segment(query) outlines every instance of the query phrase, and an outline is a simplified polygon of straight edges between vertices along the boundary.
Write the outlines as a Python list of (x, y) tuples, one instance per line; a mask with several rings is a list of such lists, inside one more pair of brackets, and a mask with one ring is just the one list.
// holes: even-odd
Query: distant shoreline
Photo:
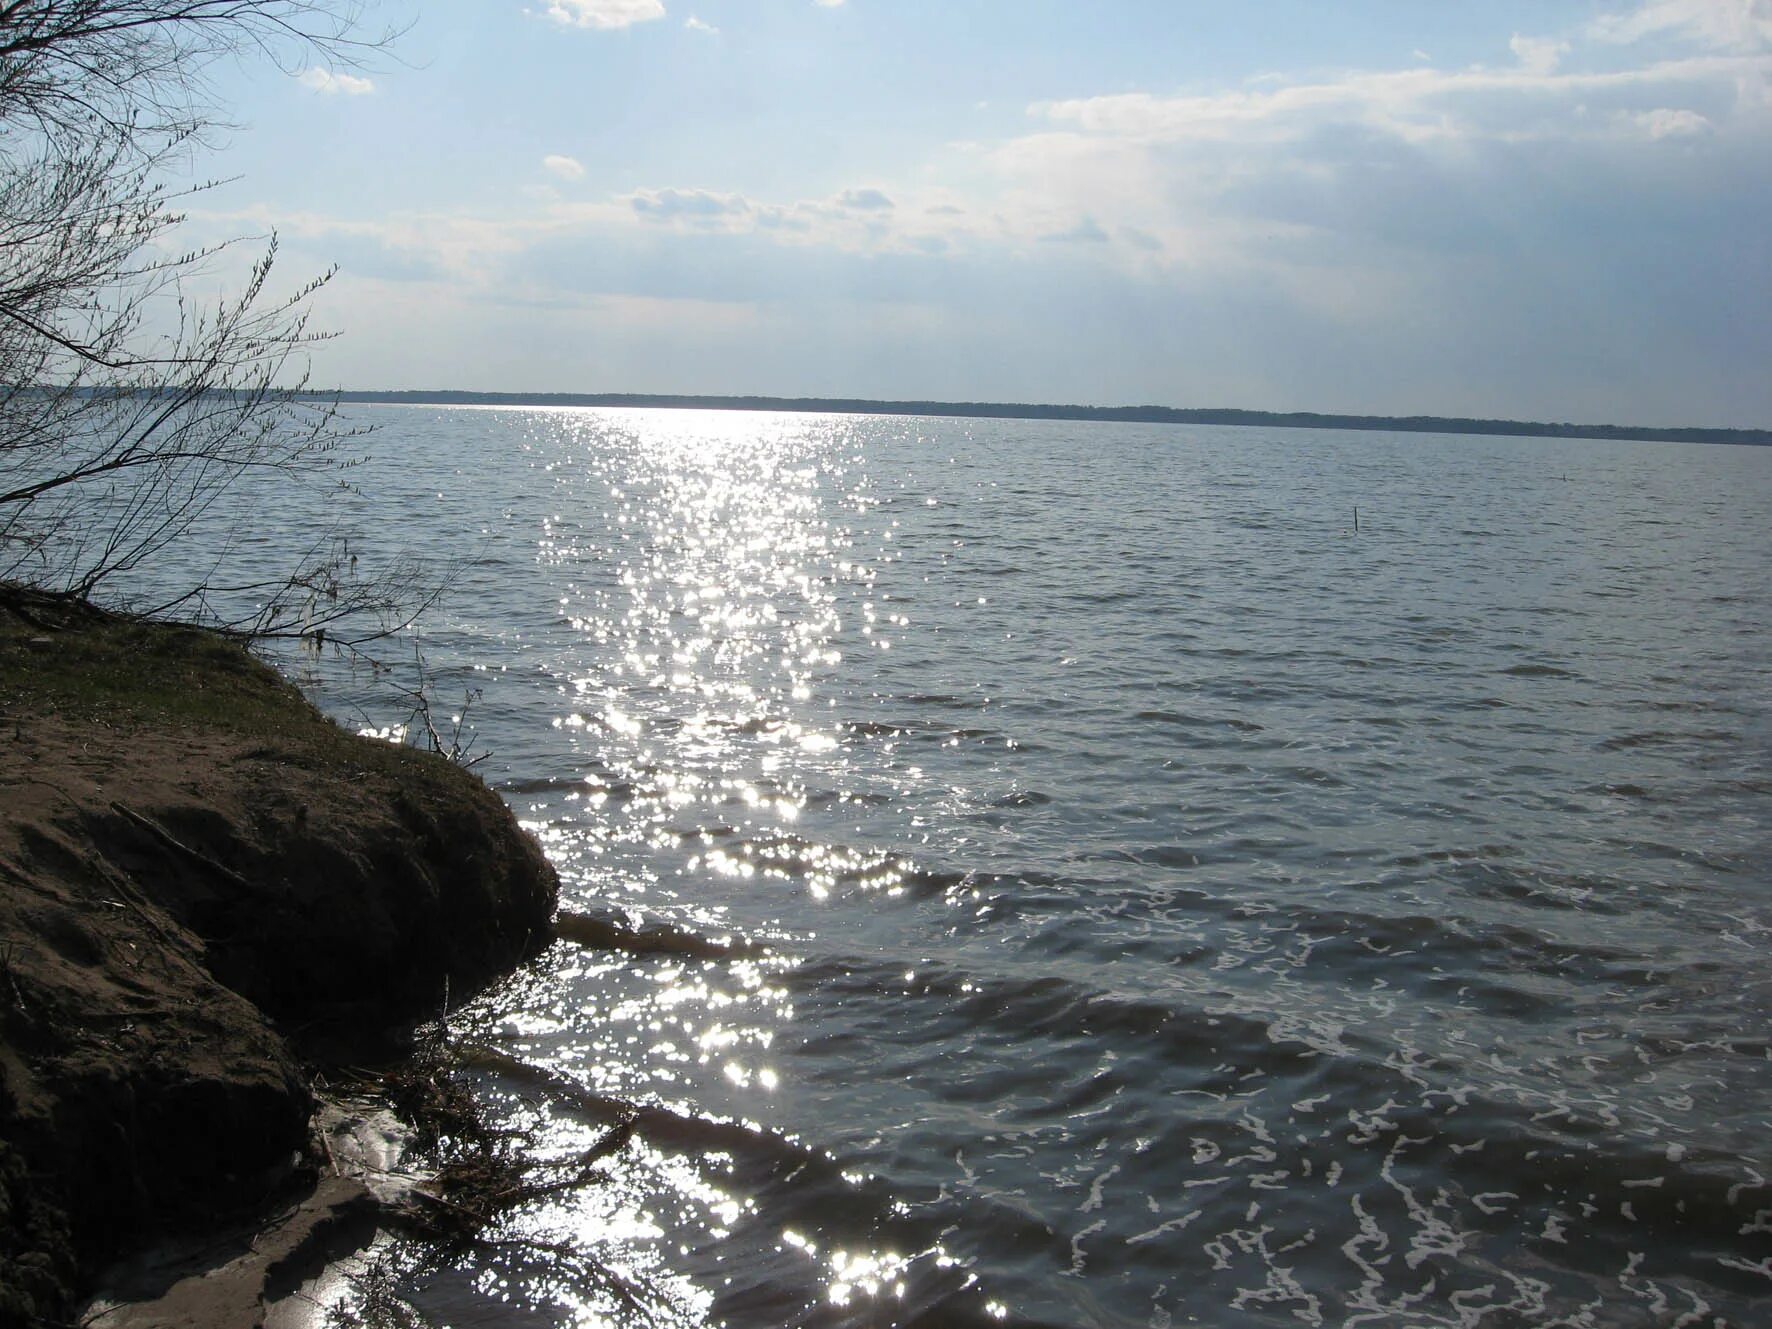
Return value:
[(443, 390), (311, 392), (312, 397), (359, 404), (535, 406), (548, 407), (624, 407), (1050, 420), (1355, 430), (1590, 439), (1604, 441), (1661, 441), (1772, 446), (1772, 429), (1684, 428), (1557, 423), (1430, 416), (1393, 417), (1212, 408), (1188, 409), (1148, 405), (1113, 407), (1064, 405), (745, 396), (473, 392)]

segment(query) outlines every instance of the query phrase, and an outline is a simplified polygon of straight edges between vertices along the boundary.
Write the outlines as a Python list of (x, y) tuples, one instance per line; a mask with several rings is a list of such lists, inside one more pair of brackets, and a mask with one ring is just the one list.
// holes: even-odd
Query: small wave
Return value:
[(1733, 742), (1739, 740), (1739, 735), (1723, 730), (1700, 730), (1686, 731), (1650, 730), (1621, 735), (1600, 741), (1596, 746), (1603, 751), (1622, 751), (1642, 747), (1669, 747), (1698, 742), (1703, 743)]
[(957, 727), (937, 721), (906, 719), (882, 721), (849, 721), (840, 726), (849, 735), (859, 738), (911, 738), (945, 742), (954, 739), (973, 741), (1002, 739), (1001, 732), (991, 729), (972, 727)]
[(471, 1044), (459, 1050), (462, 1063), (470, 1068), (495, 1074), (542, 1091), (546, 1096), (598, 1119), (624, 1122), (653, 1143), (667, 1147), (708, 1152), (728, 1150), (786, 1165), (790, 1171), (808, 1167), (842, 1180), (842, 1169), (829, 1155), (757, 1125), (731, 1119), (688, 1114), (657, 1104), (632, 1100), (591, 1090), (568, 1076), (484, 1044)]
[(720, 870), (738, 869), (749, 873), (816, 882), (828, 891), (895, 889), (919, 900), (962, 890), (975, 890), (1001, 897), (1011, 903), (1029, 898), (1030, 894), (1059, 888), (1060, 878), (1045, 872), (996, 872), (929, 866), (897, 854), (814, 840), (789, 832), (724, 840), (707, 851), (720, 857), (710, 864)]
[(1507, 676), (1526, 678), (1574, 678), (1578, 676), (1572, 672), (1558, 667), (1544, 664), (1522, 664), (1509, 667), (1498, 672)]
[(805, 806), (809, 808), (822, 809), (833, 806), (848, 805), (879, 807), (891, 805), (894, 800), (888, 795), (858, 791), (826, 790), (815, 790), (805, 794)]
[[(1024, 977), (982, 974), (931, 961), (916, 966), (914, 979), (906, 980), (904, 967), (857, 956), (829, 955), (810, 959), (793, 970), (789, 978), (796, 988), (818, 988), (835, 995), (909, 992), (921, 998), (937, 997), (947, 1004), (939, 1022), (978, 1033), (989, 1032), (1018, 1047), (1036, 1037), (1113, 1048), (1140, 1048), (1179, 1072), (1186, 1068), (1215, 1081), (1222, 1075), (1228, 1083), (1252, 1065), (1277, 1070), (1303, 1065), (1318, 1054), (1305, 1043), (1286, 1036), (1273, 1022), (1254, 1016), (1208, 1011), (1175, 1002), (1094, 987), (1053, 972)], [(894, 1036), (920, 1045), (931, 1032), (919, 1024)], [(1035, 1117), (1051, 1113), (1053, 1105), (1044, 1103), (1026, 1107)], [(1026, 1067), (1036, 1078), (1043, 1073), (1037, 1065)]]
[(1491, 860), (1514, 857), (1520, 852), (1515, 845), (1500, 843), (1490, 843), (1467, 849), (1463, 848), (1432, 850), (1394, 855), (1391, 861), (1394, 865), (1407, 868), (1417, 867), (1432, 863), (1446, 863), (1455, 864), (1475, 859)]
[(1020, 808), (1045, 806), (1054, 802), (1051, 796), (1038, 791), (1026, 790), (1004, 795), (991, 801), (991, 806), (997, 808)]
[(1646, 801), (1654, 797), (1651, 791), (1643, 786), (1631, 783), (1606, 783), (1585, 786), (1582, 792), (1592, 794), (1627, 798)]
[(556, 932), (562, 938), (585, 949), (621, 951), (632, 954), (664, 954), (703, 959), (753, 957), (768, 954), (768, 949), (741, 939), (706, 937), (668, 923), (652, 923), (636, 928), (625, 922), (611, 917), (561, 911), (556, 920)]
[(847, 732), (854, 735), (866, 737), (897, 737), (911, 732), (926, 731), (931, 727), (926, 721), (905, 720), (907, 721), (857, 721), (845, 722), (842, 727)]
[(594, 774), (574, 777), (561, 777), (557, 776), (522, 778), (500, 781), (492, 786), (499, 793), (516, 795), (559, 792), (594, 793), (623, 798), (633, 796), (636, 787), (629, 781)]
[(777, 716), (754, 716), (741, 721), (723, 720), (715, 722), (717, 726), (727, 732), (742, 736), (768, 735), (779, 731), (788, 723), (784, 718)]
[(1137, 861), (1164, 867), (1196, 867), (1204, 865), (1209, 856), (1203, 854), (1200, 848), (1174, 845), (1161, 845), (1135, 852), (1133, 858)]
[[(601, 1123), (615, 1123), (619, 1150), (634, 1136), (655, 1148), (718, 1162), (723, 1182), (736, 1173), (747, 1178), (767, 1219), (772, 1248), (782, 1227), (813, 1231), (838, 1250), (849, 1240), (862, 1250), (883, 1243), (887, 1248), (920, 1253), (904, 1265), (891, 1323), (933, 1329), (982, 1329), (1007, 1323), (989, 1308), (977, 1282), (939, 1252), (957, 1228), (988, 1233), (992, 1239), (1057, 1262), (1068, 1247), (1061, 1235), (1037, 1217), (991, 1197), (974, 1197), (913, 1218), (903, 1200), (914, 1188), (892, 1176), (860, 1175), (831, 1153), (759, 1124), (599, 1093), (566, 1076), (482, 1043), (462, 1049), (464, 1065), (524, 1087), (527, 1097), (538, 1096)], [(715, 1311), (723, 1324), (731, 1314), (743, 1323), (850, 1323), (849, 1319), (801, 1318), (806, 1303), (799, 1270), (786, 1272), (762, 1262), (725, 1280)], [(1006, 1322), (1015, 1329), (1051, 1329), (1042, 1322), (1016, 1317)], [(764, 1302), (773, 1308), (768, 1321), (754, 1318)]]
[(1327, 788), (1338, 788), (1345, 787), (1347, 782), (1333, 773), (1314, 766), (1298, 765), (1277, 768), (1277, 773), (1295, 781), (1311, 784)]
[(1657, 712), (1708, 714), (1716, 713), (1729, 714), (1740, 714), (1740, 709), (1719, 700), (1675, 699), (1646, 699), (1633, 703), (1637, 708)]
[(1149, 709), (1135, 712), (1134, 719), (1175, 727), (1204, 729), (1227, 728), (1237, 732), (1249, 733), (1262, 732), (1264, 727), (1258, 723), (1234, 717), (1212, 717), (1160, 709)]

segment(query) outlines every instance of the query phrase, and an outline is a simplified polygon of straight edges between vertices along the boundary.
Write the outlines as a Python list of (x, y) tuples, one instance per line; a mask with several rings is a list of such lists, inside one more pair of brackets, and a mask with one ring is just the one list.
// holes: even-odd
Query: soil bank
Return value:
[(66, 1322), (98, 1269), (145, 1241), (272, 1206), (313, 1179), (309, 1124), (314, 1070), (397, 1047), (413, 1025), (537, 952), (549, 939), (558, 883), (550, 866), (499, 799), (470, 773), (436, 755), (354, 736), (327, 721), (290, 685), (236, 644), (206, 631), (137, 622), (0, 586), (0, 1326)]

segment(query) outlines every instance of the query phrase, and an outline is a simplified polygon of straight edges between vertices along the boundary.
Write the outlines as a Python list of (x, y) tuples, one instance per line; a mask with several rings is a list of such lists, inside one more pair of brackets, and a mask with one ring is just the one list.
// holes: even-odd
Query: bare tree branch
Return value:
[[(307, 304), (332, 276), (326, 272), (282, 299), (269, 290), (278, 245), (273, 234), (232, 295), (200, 297), (218, 278), (216, 263), (229, 244), (176, 252), (168, 244), (181, 218), (172, 205), (194, 191), (169, 188), (165, 173), (221, 123), (204, 79), (211, 63), (225, 57), (265, 58), (288, 72), (310, 62), (357, 65), (391, 34), (365, 35), (361, 0), (0, 0), (0, 576), (82, 596), (172, 547), (237, 481), (268, 472), (295, 474), (341, 464), (340, 447), (358, 434), (331, 403), (308, 394), (308, 352), (325, 337), (309, 330)], [(286, 597), (319, 573), (317, 563), (292, 576)], [(198, 587), (171, 603), (207, 602)]]

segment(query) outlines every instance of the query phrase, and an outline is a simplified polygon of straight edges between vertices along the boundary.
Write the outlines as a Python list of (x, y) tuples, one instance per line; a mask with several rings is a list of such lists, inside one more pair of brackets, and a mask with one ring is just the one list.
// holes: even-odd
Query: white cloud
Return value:
[(684, 26), (686, 30), (698, 32), (710, 35), (715, 35), (719, 34), (719, 28), (706, 22), (692, 14), (685, 22)]
[(1654, 140), (1704, 133), (1712, 128), (1710, 121), (1702, 115), (1687, 109), (1658, 108), (1650, 111), (1633, 113), (1628, 118), (1633, 126)]
[[(1340, 322), (1410, 307), (1453, 265), (1486, 261), (1476, 256), (1517, 251), (1524, 272), (1568, 236), (1609, 228), (1589, 214), (1596, 199), (1642, 198), (1645, 216), (1709, 189), (1734, 197), (1764, 190), (1768, 177), (1744, 164), (1772, 158), (1772, 54), (1603, 46), (1577, 34), (1513, 37), (1515, 63), (1448, 70), (1414, 65), (1287, 82), (1266, 79), (1200, 95), (1112, 94), (1029, 106), (1043, 128), (999, 143), (960, 146), (976, 185), (965, 198), (969, 219), (991, 215), (998, 224), (967, 223), (964, 235), (996, 252), (1061, 252), (1039, 240), (1106, 238), (1068, 251), (1131, 274), (1162, 268), (1175, 280), (1204, 280), (1213, 272)], [(1688, 143), (1695, 151), (1671, 155), (1662, 144)]]
[(1674, 35), (1717, 49), (1744, 51), (1772, 50), (1772, 0), (1647, 0), (1632, 11), (1603, 15), (1590, 24), (1589, 34), (1602, 41), (1629, 45), (1652, 37)]
[(1330, 125), (1359, 128), (1414, 143), (1444, 140), (1551, 138), (1592, 135), (1581, 108), (1589, 103), (1624, 103), (1604, 109), (1655, 109), (1676, 94), (1707, 103), (1750, 104), (1772, 75), (1772, 58), (1750, 55), (1714, 55), (1662, 61), (1614, 71), (1564, 73), (1548, 66), (1560, 57), (1559, 42), (1545, 46), (1516, 37), (1514, 41), (1527, 58), (1516, 68), (1445, 71), (1424, 68), (1348, 74), (1337, 80), (1190, 97), (1130, 93), (1034, 104), (1029, 112), (1093, 136), (1150, 143), (1173, 142), (1276, 143), (1304, 138)]
[(747, 216), (753, 212), (752, 203), (741, 195), (726, 194), (700, 189), (681, 190), (673, 188), (639, 190), (624, 198), (635, 214), (644, 220), (670, 222), (680, 221), (693, 225), (716, 224), (730, 218)]
[(1534, 74), (1549, 74), (1554, 72), (1570, 48), (1568, 43), (1548, 38), (1524, 36), (1516, 33), (1510, 40), (1510, 49), (1516, 57), (1522, 69)]
[(832, 8), (842, 6), (846, 0), (815, 0), (815, 3), (822, 7), (828, 7)]
[[(1489, 66), (1435, 68), (1425, 54), (1399, 50), (1395, 67), (1040, 104), (1020, 134), (941, 148), (900, 172), (858, 159), (848, 180), (867, 183), (810, 197), (663, 186), (617, 195), (562, 186), (489, 216), (383, 216), (342, 226), (275, 216), (283, 235), (388, 291), (456, 300), (463, 346), (479, 345), (486, 316), (517, 330), (557, 315), (561, 330), (612, 326), (582, 309), (652, 311), (670, 327), (622, 365), (618, 386), (636, 386), (654, 361), (688, 375), (682, 348), (705, 347), (707, 382), (808, 382), (804, 366), (828, 357), (834, 392), (856, 391), (860, 364), (907, 375), (903, 395), (971, 394), (1022, 396), (1088, 391), (1129, 400), (1199, 398), (1334, 409), (1435, 410), (1561, 418), (1583, 415), (1764, 419), (1772, 394), (1758, 365), (1772, 327), (1755, 275), (1772, 259), (1772, 245), (1751, 219), (1772, 209), (1772, 51), (1753, 47), (1764, 6), (1652, 0), (1605, 27), (1494, 37)], [(1000, 386), (977, 380), (981, 320), (992, 319), (1033, 370)], [(771, 336), (746, 324), (714, 337), (702, 311), (762, 309)], [(917, 308), (929, 325), (898, 343), (882, 338), (883, 311)], [(585, 338), (576, 330), (555, 370), (561, 387), (583, 370)], [(417, 351), (389, 337), (428, 376), (448, 345)], [(539, 0), (572, 17), (621, 7)], [(532, 182), (581, 179), (547, 161)], [(425, 336), (436, 332), (429, 312), (413, 313)]]
[(563, 180), (574, 181), (582, 179), (586, 173), (582, 164), (572, 157), (558, 154), (551, 154), (544, 157), (542, 164), (545, 170)]
[(1043, 242), (1099, 244), (1109, 242), (1109, 236), (1091, 217), (1084, 217), (1080, 222), (1065, 231), (1045, 234), (1038, 238)]
[(953, 144), (919, 176), (887, 177), (820, 198), (766, 197), (694, 187), (648, 188), (590, 203), (560, 204), (545, 227), (613, 226), (664, 244), (666, 236), (739, 238), (795, 250), (880, 256), (943, 253), (991, 262), (1073, 261), (1131, 273), (1220, 274), (1287, 291), (1326, 317), (1353, 318), (1363, 309), (1395, 309), (1450, 253), (1470, 254), (1582, 212), (1584, 198), (1624, 196), (1677, 159), (1657, 142), (1691, 144), (1704, 163), (1772, 142), (1772, 101), (1754, 96), (1772, 80), (1772, 55), (1620, 50), (1578, 32), (1543, 37), (1518, 33), (1508, 43), (1515, 61), (1449, 70), (1411, 64), (1295, 81), (1268, 79), (1199, 95), (1117, 94), (1030, 106), (1042, 128), (995, 143)]
[(317, 92), (328, 95), (365, 95), (374, 92), (373, 80), (341, 72), (337, 72), (318, 67), (311, 67), (302, 71), (298, 78), (303, 85)]
[(867, 211), (883, 211), (892, 210), (895, 206), (894, 201), (882, 191), (876, 188), (845, 189), (834, 201), (840, 208)]
[(623, 29), (635, 24), (664, 18), (666, 12), (662, 0), (551, 0), (546, 14), (560, 24), (604, 30)]
[[(773, 201), (705, 188), (644, 188), (613, 199), (614, 206), (631, 222), (678, 232), (734, 235), (764, 233), (783, 245), (823, 247), (848, 252), (926, 252), (971, 229), (966, 224), (931, 220), (965, 215), (939, 192), (919, 194), (901, 211), (900, 202), (875, 187), (850, 188), (825, 198)], [(1068, 214), (1045, 228), (1052, 231), (1075, 223)]]

